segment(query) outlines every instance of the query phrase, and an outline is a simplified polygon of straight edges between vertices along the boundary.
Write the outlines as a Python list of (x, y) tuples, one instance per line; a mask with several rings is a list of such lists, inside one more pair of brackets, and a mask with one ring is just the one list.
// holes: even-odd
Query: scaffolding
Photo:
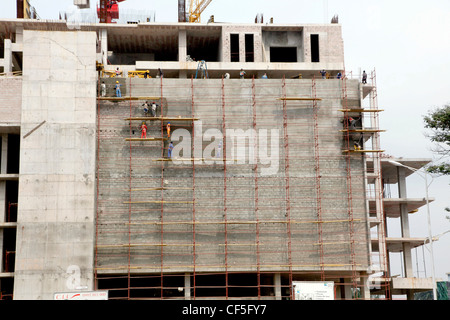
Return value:
[[(369, 156), (379, 160), (378, 111), (375, 99), (369, 111), (361, 107), (361, 84), (345, 77), (339, 80), (294, 79), (150, 79), (128, 78), (123, 98), (104, 97), (98, 98), (97, 202), (95, 267), (96, 289), (108, 289), (110, 299), (226, 299), (230, 298), (293, 299), (292, 281), (335, 281), (336, 299), (360, 298), (367, 285), (368, 273), (372, 260), (369, 216), (365, 191), (367, 181), (364, 158)], [(366, 112), (373, 117), (371, 128), (350, 129), (346, 120), (352, 115), (363, 116)], [(145, 117), (141, 107), (146, 100), (158, 101), (157, 116)], [(356, 135), (364, 141), (372, 137), (372, 149), (355, 150), (352, 144)], [(188, 144), (190, 149), (174, 147), (172, 157), (167, 156), (171, 139)], [(380, 243), (385, 240), (383, 233), (382, 207), (377, 207)], [(139, 138), (139, 125), (143, 120), (148, 124), (147, 138)], [(244, 134), (245, 140), (228, 139), (230, 129)], [(386, 263), (384, 248), (380, 248), (380, 265)], [(275, 163), (278, 169), (271, 174), (262, 174)], [(171, 123), (170, 137), (166, 126)], [(243, 157), (237, 150), (245, 150)], [(269, 144), (266, 154), (262, 151)]]

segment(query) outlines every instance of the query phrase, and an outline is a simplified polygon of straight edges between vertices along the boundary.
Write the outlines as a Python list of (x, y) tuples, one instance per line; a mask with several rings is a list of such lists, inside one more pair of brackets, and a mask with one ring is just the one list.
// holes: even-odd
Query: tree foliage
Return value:
[(433, 151), (441, 156), (442, 162), (432, 165), (428, 167), (428, 172), (445, 175), (450, 175), (450, 163), (445, 161), (450, 155), (450, 105), (446, 105), (441, 108), (436, 108), (435, 110), (431, 111), (424, 117), (425, 127), (426, 128), (431, 130), (431, 134), (428, 135), (431, 141), (435, 143), (437, 147)]

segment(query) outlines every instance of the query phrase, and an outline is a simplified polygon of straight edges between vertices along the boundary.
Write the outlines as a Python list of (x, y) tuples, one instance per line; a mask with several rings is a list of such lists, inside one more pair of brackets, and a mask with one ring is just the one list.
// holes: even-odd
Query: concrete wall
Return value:
[(55, 292), (75, 291), (81, 285), (93, 290), (94, 215), (95, 211), (96, 85), (95, 59), (96, 53), (96, 32), (61, 32), (29, 31), (24, 31), (23, 74), (19, 197), (16, 262), (14, 289), (14, 299), (52, 299)]
[(21, 119), (22, 91), (22, 77), (0, 77), (0, 86), (1, 90), (0, 99), (0, 132), (8, 132), (8, 127), (19, 127)]
[[(99, 110), (99, 147), (98, 270), (100, 274), (131, 272), (176, 272), (207, 271), (256, 271), (258, 263), (261, 271), (287, 272), (290, 266), (296, 271), (316, 272), (322, 262), (328, 271), (352, 271), (352, 266), (359, 270), (366, 270), (369, 264), (369, 236), (367, 230), (367, 214), (364, 203), (363, 160), (358, 156), (350, 160), (351, 173), (351, 189), (347, 176), (347, 159), (343, 156), (342, 123), (341, 83), (336, 80), (317, 80), (317, 97), (321, 98), (318, 111), (319, 174), (316, 169), (313, 111), (311, 102), (288, 101), (283, 112), (283, 102), (276, 99), (283, 96), (282, 80), (256, 80), (254, 89), (251, 80), (225, 79), (223, 90), (221, 80), (198, 80), (164, 79), (161, 85), (160, 79), (131, 79), (132, 96), (160, 96), (162, 91), (164, 115), (190, 117), (192, 113), (202, 121), (202, 128), (198, 122), (193, 129), (198, 133), (210, 129), (253, 129), (253, 115), (256, 115), (255, 129), (278, 129), (278, 170), (272, 175), (263, 175), (261, 169), (268, 166), (262, 163), (222, 164), (187, 163), (183, 165), (154, 161), (167, 153), (167, 143), (156, 142), (127, 142), (126, 138), (140, 136), (139, 121), (127, 122), (124, 118), (142, 115), (142, 101), (102, 101)], [(312, 80), (287, 80), (285, 89), (287, 97), (312, 96)], [(161, 137), (161, 121), (146, 121), (149, 128), (148, 136)], [(358, 81), (348, 81), (349, 97), (356, 97), (360, 94)], [(355, 221), (349, 223), (349, 187), (352, 195), (352, 213)], [(330, 223), (316, 224), (319, 207), (323, 220)], [(187, 131), (192, 131), (191, 122), (180, 123)], [(284, 115), (287, 120), (286, 139), (284, 129)], [(168, 190), (148, 190), (163, 186)], [(356, 261), (350, 260), (353, 251)], [(320, 193), (317, 187), (320, 181)]]
[(311, 62), (311, 45), (310, 38), (311, 34), (319, 34), (319, 41), (320, 63), (335, 63), (344, 62), (344, 49), (341, 26), (336, 24), (336, 25), (325, 26), (317, 25), (305, 26), (303, 30), (304, 50), (304, 62)]

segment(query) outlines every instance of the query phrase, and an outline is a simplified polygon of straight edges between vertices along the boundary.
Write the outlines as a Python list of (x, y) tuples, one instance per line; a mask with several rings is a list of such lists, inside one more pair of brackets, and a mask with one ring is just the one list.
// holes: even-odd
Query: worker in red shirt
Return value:
[(140, 128), (141, 130), (141, 139), (143, 138), (147, 138), (147, 126), (145, 122), (146, 121), (144, 121), (141, 126)]

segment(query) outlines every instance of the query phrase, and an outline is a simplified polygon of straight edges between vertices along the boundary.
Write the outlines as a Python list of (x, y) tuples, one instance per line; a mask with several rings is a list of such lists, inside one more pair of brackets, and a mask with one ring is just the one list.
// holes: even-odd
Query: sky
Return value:
[[(375, 69), (378, 95), (378, 107), (386, 111), (380, 113), (380, 127), (387, 131), (381, 134), (381, 145), (386, 154), (396, 157), (438, 159), (432, 151), (433, 145), (426, 136), (423, 118), (430, 110), (450, 103), (450, 38), (448, 34), (450, 27), (450, 0), (380, 0), (374, 1), (358, 0), (213, 0), (202, 15), (204, 23), (213, 14), (216, 22), (253, 23), (257, 14), (263, 14), (266, 22), (273, 16), (274, 23), (329, 23), (332, 17), (337, 14), (342, 25), (346, 71), (358, 75), (363, 69), (369, 73)], [(450, 230), (450, 220), (446, 219), (445, 207), (450, 207), (450, 177), (434, 177), (429, 187), (429, 196), (437, 199), (430, 204), (432, 232), (434, 236)], [(127, 0), (119, 5), (122, 10), (154, 10), (156, 22), (176, 22), (178, 17), (178, 0)], [(436, 277), (447, 280), (446, 273), (450, 273), (450, 232), (434, 243), (434, 249)], [(58, 19), (59, 12), (73, 10), (73, 0), (30, 0), (41, 19)], [(410, 216), (411, 237), (428, 237), (426, 206)], [(408, 198), (425, 198), (425, 179), (416, 173), (407, 178)], [(432, 275), (428, 248), (424, 250), (426, 265), (422, 263), (422, 249), (420, 249), (414, 267), (421, 277)], [(0, 0), (0, 18), (15, 18), (15, 0)], [(97, 1), (91, 0), (91, 6), (95, 9)], [(396, 236), (395, 231), (388, 230), (388, 235)], [(400, 263), (400, 257), (393, 257), (394, 262)], [(401, 274), (400, 268), (392, 273)]]

